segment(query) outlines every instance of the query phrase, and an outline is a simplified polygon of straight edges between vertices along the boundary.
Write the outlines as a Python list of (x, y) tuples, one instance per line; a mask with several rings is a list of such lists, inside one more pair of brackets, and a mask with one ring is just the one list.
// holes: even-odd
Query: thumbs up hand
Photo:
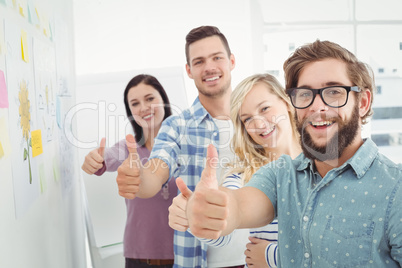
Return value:
[(218, 163), (218, 157), (216, 149), (214, 146), (210, 145), (207, 152), (207, 161), (206, 166), (202, 174), (200, 182), (198, 183), (194, 192), (191, 196), (188, 201), (186, 212), (191, 232), (196, 236), (201, 238), (216, 239), (220, 236), (222, 232), (227, 225), (227, 220), (228, 210), (227, 206), (228, 202), (228, 197), (226, 193), (218, 189), (218, 182), (216, 176), (216, 171)]
[(103, 158), (106, 144), (106, 139), (102, 138), (100, 143), (100, 147), (91, 151), (85, 158), (84, 162), (82, 166), (82, 170), (91, 175), (93, 174), (103, 167), (104, 163), (103, 164), (104, 160)]
[(122, 197), (129, 199), (133, 199), (138, 191), (140, 186), (141, 180), (140, 178), (141, 168), (142, 165), (136, 148), (136, 143), (133, 135), (130, 134), (126, 136), (126, 144), (129, 152), (128, 157), (124, 161), (119, 167), (117, 171), (118, 173), (116, 180), (118, 185), (119, 193)]
[(186, 214), (186, 208), (188, 199), (192, 195), (192, 191), (191, 191), (180, 177), (176, 179), (176, 184), (181, 193), (174, 198), (170, 207), (169, 208), (169, 225), (172, 229), (183, 232), (187, 230), (188, 226), (188, 222)]

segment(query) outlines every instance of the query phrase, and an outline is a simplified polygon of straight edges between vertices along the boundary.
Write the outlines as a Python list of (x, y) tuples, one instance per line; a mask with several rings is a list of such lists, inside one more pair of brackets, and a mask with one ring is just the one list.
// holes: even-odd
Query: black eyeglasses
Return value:
[(320, 94), (321, 98), (326, 105), (330, 107), (337, 108), (342, 107), (346, 104), (348, 100), (348, 96), (350, 91), (361, 92), (361, 89), (357, 86), (331, 86), (318, 89), (314, 89), (299, 87), (301, 88), (292, 88), (287, 91), (290, 96), (292, 104), (296, 109), (304, 109), (310, 106), (314, 101), (317, 94)]

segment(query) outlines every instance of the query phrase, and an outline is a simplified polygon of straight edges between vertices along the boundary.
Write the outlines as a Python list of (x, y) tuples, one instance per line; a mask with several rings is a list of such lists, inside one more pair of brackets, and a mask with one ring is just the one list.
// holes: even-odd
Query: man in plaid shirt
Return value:
[[(230, 139), (233, 132), (230, 117), (231, 72), (235, 66), (235, 58), (231, 52), (226, 37), (214, 26), (201, 26), (190, 31), (186, 37), (186, 70), (189, 77), (194, 80), (199, 93), (192, 106), (177, 116), (171, 116), (164, 121), (156, 138), (149, 161), (140, 169), (133, 167), (133, 155), (137, 156), (134, 148), (129, 148), (131, 155), (118, 169), (117, 181), (120, 195), (130, 199), (135, 197), (148, 198), (156, 194), (167, 181), (171, 178), (181, 177), (192, 191), (200, 179), (201, 173), (205, 166), (205, 158), (208, 145), (212, 143), (217, 147), (222, 144), (223, 137)], [(195, 239), (191, 233), (175, 231), (174, 241), (175, 261), (174, 267), (224, 267), (235, 266), (244, 264), (243, 250), (238, 254), (219, 254), (221, 259), (228, 255), (227, 261), (215, 265), (207, 262), (207, 246)], [(220, 146), (219, 153), (219, 158), (229, 155), (229, 142), (224, 147)], [(208, 261), (210, 256), (213, 252), (208, 252)], [(210, 250), (221, 250), (218, 248), (211, 248)]]

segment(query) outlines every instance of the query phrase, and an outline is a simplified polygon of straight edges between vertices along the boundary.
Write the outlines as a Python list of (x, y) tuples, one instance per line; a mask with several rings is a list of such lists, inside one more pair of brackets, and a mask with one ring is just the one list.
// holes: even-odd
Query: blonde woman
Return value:
[[(221, 186), (237, 190), (247, 183), (255, 172), (264, 165), (268, 165), (273, 161), (278, 159), (284, 153), (294, 158), (301, 153), (301, 149), (294, 119), (294, 109), (285, 91), (276, 78), (268, 74), (256, 74), (245, 79), (236, 87), (231, 96), (231, 118), (233, 122), (235, 132), (232, 141), (232, 148), (236, 155), (236, 160), (229, 165), (229, 172)], [(255, 267), (276, 267), (277, 220), (261, 228), (250, 229), (250, 241), (246, 246), (245, 254), (247, 265)], [(187, 198), (192, 194), (179, 178), (177, 183), (182, 194), (175, 198), (169, 209), (169, 225), (174, 229), (181, 231), (188, 229), (188, 223), (185, 212)], [(236, 235), (237, 230), (229, 235), (215, 240), (199, 239), (211, 246), (219, 247), (229, 246), (233, 235)]]

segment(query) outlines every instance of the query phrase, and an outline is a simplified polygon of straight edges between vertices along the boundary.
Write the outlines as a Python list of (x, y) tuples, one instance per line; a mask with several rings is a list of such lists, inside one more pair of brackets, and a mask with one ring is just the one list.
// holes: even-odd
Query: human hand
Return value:
[(122, 197), (129, 199), (134, 199), (136, 195), (140, 188), (141, 179), (140, 178), (141, 168), (141, 164), (139, 156), (136, 149), (136, 143), (133, 135), (130, 134), (126, 136), (126, 143), (129, 153), (128, 157), (122, 163), (117, 170), (118, 174), (116, 180), (118, 185), (119, 193)]
[(169, 208), (169, 225), (172, 229), (183, 232), (186, 231), (189, 226), (188, 221), (186, 214), (186, 209), (188, 198), (192, 195), (192, 191), (191, 191), (180, 177), (176, 179), (176, 184), (181, 193), (173, 199), (171, 206)]
[(218, 182), (216, 176), (216, 172), (218, 160), (217, 152), (215, 146), (209, 145), (207, 153), (207, 159), (206, 166), (202, 173), (200, 181), (197, 185), (194, 192), (189, 199), (187, 206), (186, 213), (191, 231), (194, 235), (201, 238), (216, 239), (220, 236), (227, 224), (226, 218), (228, 214), (227, 203), (228, 198), (226, 193), (218, 189)]
[(244, 253), (246, 256), (246, 263), (248, 267), (269, 267), (267, 263), (266, 258), (265, 252), (267, 245), (271, 243), (270, 242), (266, 240), (253, 237), (249, 237), (250, 243), (247, 244), (246, 247), (247, 248)]
[(81, 168), (85, 172), (90, 175), (94, 174), (96, 172), (103, 167), (104, 157), (103, 159), (105, 148), (106, 142), (106, 138), (102, 138), (100, 144), (99, 148), (93, 150), (86, 155), (85, 158), (84, 162)]

